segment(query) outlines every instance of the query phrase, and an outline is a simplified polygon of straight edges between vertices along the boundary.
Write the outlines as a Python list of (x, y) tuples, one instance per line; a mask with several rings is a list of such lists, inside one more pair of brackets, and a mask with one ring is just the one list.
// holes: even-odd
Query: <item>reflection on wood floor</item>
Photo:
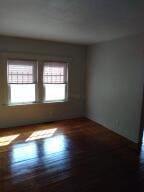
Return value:
[(139, 152), (131, 142), (101, 126), (87, 119), (83, 118), (81, 119), (65, 120), (52, 123), (47, 123), (9, 129), (4, 129), (0, 131), (0, 192), (80, 192), (91, 192), (96, 191), (101, 192), (111, 191), (109, 192), (137, 191), (144, 191), (144, 151)]

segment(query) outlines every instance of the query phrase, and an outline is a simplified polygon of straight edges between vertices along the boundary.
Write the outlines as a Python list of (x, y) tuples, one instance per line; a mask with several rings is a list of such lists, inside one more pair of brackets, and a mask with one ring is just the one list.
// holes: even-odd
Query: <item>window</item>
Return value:
[(45, 101), (62, 101), (66, 100), (67, 96), (67, 83), (68, 79), (67, 70), (67, 63), (62, 62), (58, 62), (50, 61), (44, 63), (43, 80), (45, 92)]
[(8, 60), (7, 63), (8, 63), (7, 72), (7, 79), (9, 87), (9, 99), (11, 104), (16, 103), (24, 103), (35, 102), (36, 98), (35, 93), (35, 87), (37, 79), (37, 74), (36, 70), (37, 63), (36, 61), (26, 60)]
[[(68, 97), (68, 64), (67, 62), (59, 61), (54, 61), (46, 60), (49, 58), (45, 56), (30, 55), (20, 54), (11, 54), (11, 53), (7, 55), (5, 53), (4, 58), (3, 56), (4, 60), (7, 64), (7, 71), (4, 64), (4, 71), (8, 73), (7, 74), (7, 79), (5, 76), (4, 78), (6, 81), (8, 88), (8, 89), (3, 90), (6, 92), (4, 93), (8, 95), (8, 103), (6, 98), (4, 98), (4, 103), (15, 105), (36, 103), (49, 102), (58, 102), (67, 101)], [(18, 57), (20, 59), (14, 59)]]

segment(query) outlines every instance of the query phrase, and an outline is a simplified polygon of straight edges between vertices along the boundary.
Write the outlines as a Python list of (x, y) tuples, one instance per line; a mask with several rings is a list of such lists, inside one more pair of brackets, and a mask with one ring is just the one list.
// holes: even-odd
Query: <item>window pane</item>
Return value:
[(43, 80), (44, 84), (48, 84), (46, 83), (50, 84), (52, 83), (55, 84), (62, 83), (64, 84), (67, 80), (67, 63), (61, 63), (51, 62), (47, 62), (49, 63), (45, 63), (44, 68), (43, 76)]
[(7, 71), (8, 77), (8, 83), (11, 84), (25, 84), (29, 83), (27, 84), (34, 83), (36, 80), (36, 73), (35, 75), (36, 66), (37, 62), (36, 61), (22, 60), (9, 60), (7, 61), (8, 65)]
[(48, 101), (60, 100), (64, 100), (65, 98), (65, 89), (66, 85), (64, 84), (45, 84), (45, 100)]
[(35, 84), (11, 84), (10, 86), (11, 102), (12, 103), (21, 103), (34, 102), (35, 100)]

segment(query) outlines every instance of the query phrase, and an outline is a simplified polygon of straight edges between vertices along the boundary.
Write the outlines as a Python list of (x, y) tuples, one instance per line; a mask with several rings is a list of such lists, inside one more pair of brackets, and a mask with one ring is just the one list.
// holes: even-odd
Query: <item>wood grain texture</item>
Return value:
[[(0, 192), (80, 192), (78, 191), (87, 192), (92, 192), (99, 191), (97, 192), (114, 191), (118, 192), (129, 191), (144, 191), (144, 151), (142, 147), (141, 153), (134, 148), (131, 142), (94, 122), (84, 118), (79, 119), (66, 120), (50, 123), (40, 124), (22, 127), (4, 129), (0, 130), (0, 137), (17, 134), (20, 135), (9, 145), (0, 147)], [(51, 130), (56, 129), (54, 133), (47, 138), (30, 141), (25, 141), (34, 131), (45, 130)]]

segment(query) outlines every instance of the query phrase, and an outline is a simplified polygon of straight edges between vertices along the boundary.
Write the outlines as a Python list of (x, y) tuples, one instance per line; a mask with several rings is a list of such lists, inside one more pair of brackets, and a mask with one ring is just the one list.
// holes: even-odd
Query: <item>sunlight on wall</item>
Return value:
[(53, 136), (54, 133), (56, 132), (57, 128), (52, 128), (54, 129), (49, 129), (40, 131), (36, 131), (31, 134), (30, 137), (29, 137), (24, 141), (31, 141), (39, 139), (46, 138)]
[(20, 135), (18, 134), (14, 135), (7, 136), (1, 137), (0, 138), (0, 146), (4, 146), (8, 145)]

